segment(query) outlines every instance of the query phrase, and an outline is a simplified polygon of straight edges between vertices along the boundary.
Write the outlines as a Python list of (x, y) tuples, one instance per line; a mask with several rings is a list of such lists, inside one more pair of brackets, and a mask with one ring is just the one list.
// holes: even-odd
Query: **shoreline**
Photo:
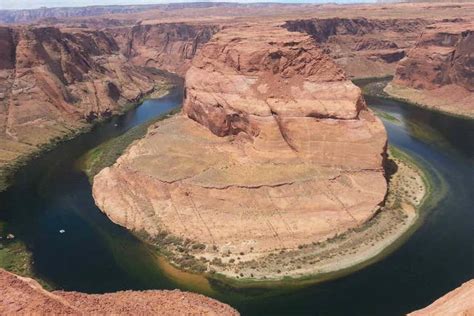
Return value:
[[(173, 260), (173, 251), (169, 247), (169, 242), (160, 245), (152, 241), (160, 256), (160, 268), (166, 271), (166, 266), (170, 266), (186, 274), (197, 276), (201, 276), (215, 286), (219, 287), (244, 288), (277, 288), (300, 287), (333, 279), (352, 273), (380, 260), (394, 251), (405, 242), (421, 223), (420, 216), (426, 202), (432, 191), (428, 174), (414, 158), (394, 147), (389, 148), (391, 159), (397, 160), (399, 172), (393, 175), (386, 200), (386, 205), (370, 220), (358, 228), (350, 230), (323, 242), (316, 243), (277, 253), (272, 253), (267, 256), (245, 261), (241, 254), (230, 255), (225, 259), (227, 264), (223, 263), (223, 258), (213, 258), (203, 253), (195, 253), (196, 257), (188, 255), (187, 268)], [(410, 187), (412, 191), (403, 196), (402, 188)], [(142, 234), (137, 233), (141, 239), (149, 243), (149, 239)], [(229, 266), (228, 261), (239, 262)], [(197, 255), (201, 256), (198, 260)]]
[(174, 85), (171, 78), (165, 77), (167, 79), (167, 83), (162, 86), (156, 86), (151, 90), (138, 97), (136, 101), (130, 102), (124, 105), (110, 116), (100, 118), (90, 123), (80, 121), (76, 124), (81, 127), (74, 129), (70, 129), (68, 133), (55, 137), (39, 146), (31, 152), (23, 154), (2, 166), (0, 166), (0, 192), (6, 191), (11, 185), (16, 172), (21, 168), (35, 159), (52, 150), (57, 146), (90, 131), (93, 128), (97, 127), (115, 117), (119, 117), (126, 114), (129, 111), (135, 109), (147, 99), (154, 98), (159, 98), (167, 95)]
[[(388, 96), (394, 100), (405, 103), (428, 110), (440, 113), (451, 116), (456, 117), (473, 120), (474, 118), (474, 113), (468, 113), (468, 112), (446, 109), (438, 105), (417, 102), (414, 98), (405, 97), (402, 91), (410, 91), (416, 94), (416, 93), (421, 94), (424, 92), (412, 88), (400, 86), (393, 83), (394, 82), (389, 82), (383, 90)], [(422, 97), (420, 94), (418, 97)]]
[(406, 98), (397, 95), (387, 91), (387, 87), (392, 87), (393, 76), (386, 76), (384, 77), (378, 77), (358, 78), (352, 79), (353, 83), (360, 87), (362, 90), (364, 95), (375, 97), (387, 100), (395, 101), (404, 103), (414, 107), (420, 108), (424, 110), (449, 116), (469, 120), (474, 120), (474, 114), (470, 115), (469, 114), (459, 113), (443, 109), (435, 106), (431, 106), (427, 104), (417, 103), (416, 101)]
[(361, 89), (363, 94), (368, 96), (380, 98), (385, 100), (401, 102), (406, 104), (410, 106), (416, 107), (424, 110), (449, 116), (463, 119), (468, 120), (474, 120), (474, 114), (471, 115), (463, 113), (459, 113), (447, 110), (441, 108), (436, 106), (432, 106), (428, 104), (418, 103), (415, 101), (408, 98), (404, 98), (395, 94), (389, 92), (386, 88), (392, 85), (393, 76), (384, 76), (380, 77), (355, 78), (351, 79), (353, 83)]
[[(26, 165), (31, 163), (36, 159), (47, 153), (62, 144), (90, 131), (94, 128), (106, 123), (113, 118), (122, 116), (141, 105), (146, 100), (152, 98), (160, 98), (166, 96), (176, 85), (172, 76), (165, 75), (165, 84), (159, 86), (155, 86), (153, 90), (149, 91), (141, 96), (134, 102), (128, 103), (115, 113), (110, 116), (99, 119), (80, 128), (73, 130), (61, 137), (52, 138), (48, 143), (44, 143), (31, 153), (24, 154), (10, 163), (0, 167), (0, 194), (6, 191), (14, 183), (14, 179), (16, 172)], [(19, 275), (29, 277), (33, 277), (42, 284), (43, 287), (50, 289), (55, 286), (42, 279), (34, 274), (32, 254), (27, 245), (17, 237), (8, 240), (7, 236), (12, 232), (8, 230), (8, 222), (0, 221), (0, 267)]]

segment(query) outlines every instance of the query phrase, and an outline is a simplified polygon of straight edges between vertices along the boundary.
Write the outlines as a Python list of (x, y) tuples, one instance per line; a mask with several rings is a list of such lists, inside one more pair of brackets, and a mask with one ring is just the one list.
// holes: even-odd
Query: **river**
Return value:
[(0, 220), (6, 222), (8, 230), (25, 243), (33, 254), (35, 275), (60, 289), (96, 293), (130, 289), (166, 289), (177, 288), (200, 291), (229, 303), (244, 315), (399, 315), (422, 307), (474, 276), (474, 121), (456, 118), (414, 107), (406, 104), (374, 97), (366, 97), (367, 103), (383, 117), (390, 143), (413, 155), (426, 168), (433, 178), (436, 194), (447, 193), (439, 199), (434, 199), (423, 211), (421, 225), (406, 242), (381, 260), (361, 270), (335, 280), (296, 289), (284, 290), (257, 289), (242, 291), (219, 288), (203, 289), (193, 283), (168, 277), (158, 265), (156, 252), (124, 229), (114, 224), (96, 207), (92, 198), (91, 187), (85, 174), (76, 167), (78, 159), (90, 149), (178, 106), (182, 100), (181, 89), (176, 89), (163, 98), (145, 101), (142, 105), (122, 116), (96, 126), (92, 131), (62, 144), (28, 164), (16, 175), (14, 185), (0, 195)]

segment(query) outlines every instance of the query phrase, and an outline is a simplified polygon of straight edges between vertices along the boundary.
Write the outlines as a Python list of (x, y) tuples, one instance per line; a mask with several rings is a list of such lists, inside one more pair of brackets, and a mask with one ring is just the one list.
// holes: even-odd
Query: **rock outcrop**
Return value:
[(126, 57), (120, 54), (118, 45), (110, 35), (101, 31), (82, 29), (61, 29), (50, 27), (18, 27), (14, 28), (0, 27), (0, 120), (0, 165), (7, 164), (23, 154), (33, 152), (39, 147), (55, 138), (63, 136), (102, 116), (107, 116), (120, 110), (126, 104), (134, 102), (163, 82), (163, 78), (144, 68), (129, 64)]
[(304, 19), (287, 21), (285, 27), (291, 31), (305, 32), (315, 39), (345, 71), (350, 77), (376, 77), (393, 75), (398, 61), (405, 57), (406, 51), (414, 45), (420, 33), (428, 22), (421, 19), (377, 19), (355, 18), (332, 18), (322, 19)]
[(442, 316), (449, 315), (470, 316), (474, 315), (474, 280), (470, 280), (460, 286), (437, 300), (430, 305), (424, 308), (409, 314), (411, 316)]
[(197, 51), (207, 42), (218, 29), (218, 26), (210, 24), (165, 23), (160, 24), (146, 25), (137, 25), (130, 27), (116, 28), (112, 28), (107, 31), (117, 42), (123, 55), (133, 64), (140, 66), (152, 67), (161, 69), (184, 75)]
[(474, 117), (474, 54), (474, 23), (438, 23), (427, 28), (420, 38), (415, 47), (409, 51), (407, 57), (399, 63), (393, 83), (385, 90), (394, 96), (443, 111)]
[(137, 232), (144, 231), (156, 240), (167, 234), (177, 240), (185, 240), (199, 256), (218, 257), (227, 253), (240, 254), (242, 260), (253, 258), (284, 249), (294, 249), (301, 245), (323, 240), (362, 224), (371, 218), (383, 202), (387, 187), (383, 169), (386, 141), (386, 135), (383, 125), (366, 106), (359, 89), (346, 78), (343, 71), (305, 34), (289, 32), (282, 27), (271, 25), (250, 25), (225, 28), (214, 36), (199, 52), (186, 75), (185, 100), (182, 114), (159, 124), (150, 130), (148, 136), (131, 147), (112, 167), (105, 169), (94, 178), (93, 194), (97, 204), (113, 221)]
[(103, 294), (86, 294), (75, 292), (69, 292), (59, 291), (49, 292), (42, 288), (40, 284), (31, 279), (17, 276), (0, 268), (0, 313), (6, 315), (42, 315), (46, 314), (63, 315), (81, 315), (102, 314), (125, 315), (137, 314), (182, 315), (238, 315), (238, 312), (227, 305), (198, 294), (183, 292), (178, 290), (168, 291), (149, 290), (145, 291), (125, 291)]

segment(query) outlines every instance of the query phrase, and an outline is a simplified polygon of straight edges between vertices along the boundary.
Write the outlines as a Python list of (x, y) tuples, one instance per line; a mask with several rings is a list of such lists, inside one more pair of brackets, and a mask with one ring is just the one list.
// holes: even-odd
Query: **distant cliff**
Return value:
[(371, 77), (393, 75), (398, 61), (405, 57), (407, 50), (413, 46), (420, 33), (429, 22), (421, 19), (386, 19), (382, 20), (361, 18), (333, 18), (321, 19), (288, 20), (284, 26), (290, 31), (305, 32), (321, 45), (351, 77)]
[(387, 92), (397, 97), (409, 100), (409, 101), (447, 112), (469, 116), (474, 116), (474, 54), (474, 24), (469, 22), (463, 23), (452, 23), (446, 22), (432, 25), (428, 27), (419, 38), (414, 48), (409, 51), (406, 58), (398, 64), (394, 81), (386, 88)]

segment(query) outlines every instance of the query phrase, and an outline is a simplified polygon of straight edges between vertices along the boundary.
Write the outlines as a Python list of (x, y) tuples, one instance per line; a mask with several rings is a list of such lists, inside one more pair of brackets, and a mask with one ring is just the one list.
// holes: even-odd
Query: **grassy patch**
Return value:
[(100, 172), (101, 170), (114, 164), (116, 161), (131, 144), (136, 140), (145, 136), (150, 125), (167, 118), (179, 112), (179, 108), (171, 111), (149, 121), (133, 128), (121, 135), (108, 141), (103, 143), (87, 152), (87, 153), (79, 159), (79, 168), (85, 172), (91, 182), (94, 176)]
[(378, 117), (382, 119), (390, 122), (397, 125), (401, 125), (401, 121), (399, 119), (392, 115), (386, 112), (380, 110), (374, 109), (371, 110), (378, 116)]

